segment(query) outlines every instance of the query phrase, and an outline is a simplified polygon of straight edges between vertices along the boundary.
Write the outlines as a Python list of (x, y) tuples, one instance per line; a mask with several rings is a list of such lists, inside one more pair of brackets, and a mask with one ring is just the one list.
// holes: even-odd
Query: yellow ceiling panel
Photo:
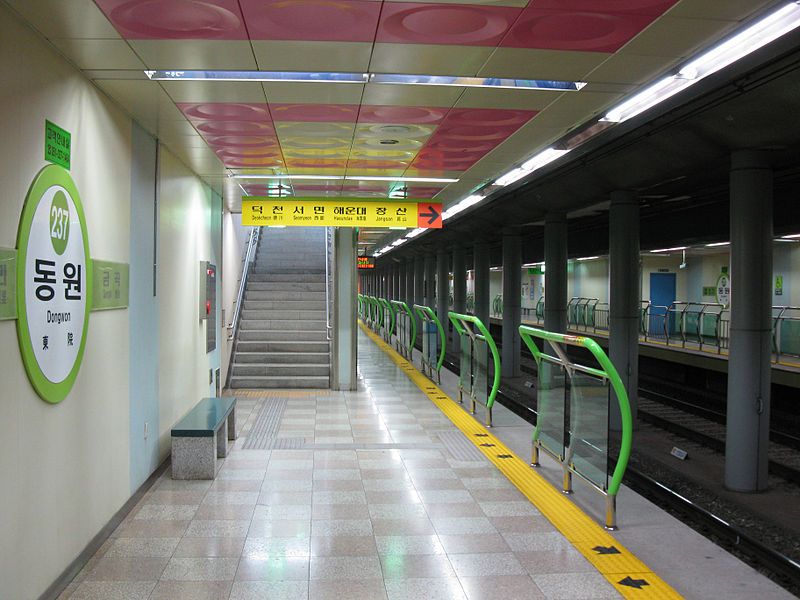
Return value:
[(230, 82), (191, 80), (177, 81), (163, 82), (163, 86), (166, 91), (175, 102), (192, 102), (196, 103), (211, 102), (254, 103), (265, 103), (264, 91), (259, 83), (249, 82)]
[(661, 56), (677, 58), (684, 58), (712, 44), (711, 40), (715, 40), (728, 33), (738, 24), (734, 21), (681, 18), (667, 16), (659, 19), (638, 36), (629, 42), (623, 49), (626, 54), (646, 56)]
[(659, 75), (667, 71), (676, 64), (678, 60), (660, 56), (646, 56), (636, 55), (624, 50), (610, 58), (586, 77), (587, 82), (619, 83), (626, 84), (636, 84), (640, 85), (650, 81)]
[(412, 124), (357, 124), (355, 133), (357, 138), (371, 138), (379, 140), (384, 139), (405, 139), (424, 140), (431, 136), (436, 127), (424, 125)]
[[(455, 108), (484, 108), (530, 110), (542, 110), (561, 96), (564, 92), (509, 89), (467, 88), (456, 104)], [(567, 93), (579, 93), (579, 92), (565, 92)]]
[(495, 48), (487, 46), (465, 46), (412, 44), (375, 43), (369, 70), (375, 73), (395, 73), (436, 75), (475, 76)]
[(292, 137), (307, 137), (313, 139), (321, 138), (352, 139), (354, 129), (355, 125), (351, 123), (306, 122), (290, 122), (275, 122), (274, 124), (278, 135), (281, 140)]
[(344, 150), (348, 151), (351, 146), (351, 139), (344, 138), (314, 137), (289, 137), (281, 136), (280, 141), (281, 147), (285, 149), (302, 149), (310, 151), (324, 151), (331, 150), (335, 151)]
[(594, 52), (586, 52), (507, 48), (497, 48), (477, 75), (484, 77), (498, 77), (540, 79), (571, 81), (582, 81), (587, 74), (608, 58), (609, 54)]
[(358, 147), (353, 149), (350, 156), (352, 160), (401, 160), (410, 161), (416, 156), (417, 150), (382, 150)]
[[(406, 166), (400, 166), (396, 168), (362, 168), (364, 167), (355, 168), (349, 167), (347, 171), (347, 176), (361, 176), (396, 177), (402, 177), (406, 170)], [(367, 192), (358, 191), (357, 193), (359, 196)], [(367, 181), (363, 183), (375, 183), (379, 184), (382, 182), (371, 182)], [(348, 185), (355, 183), (354, 181), (349, 181)]]
[(299, 185), (305, 184), (317, 186), (318, 185), (341, 185), (342, 180), (335, 178), (343, 176), (344, 169), (338, 168), (293, 168), (289, 169), (291, 175), (328, 175), (333, 177), (329, 180), (305, 180), (299, 179), (291, 183)]
[(301, 159), (323, 159), (327, 160), (336, 159), (347, 159), (349, 152), (349, 147), (338, 149), (314, 149), (292, 148), (282, 147), (282, 153), (286, 159), (292, 158)]
[(407, 177), (435, 177), (459, 179), (464, 173), (460, 171), (449, 171), (425, 169), (410, 168), (403, 174)]
[[(384, 140), (376, 138), (365, 138), (354, 140), (353, 145), (354, 149), (369, 151), (384, 151), (388, 150), (399, 151), (410, 151), (417, 152), (424, 144), (424, 140), (406, 139), (404, 138), (388, 140)], [(392, 141), (392, 144), (387, 144), (386, 141)]]
[(52, 43), (82, 70), (91, 69), (131, 69), (144, 70), (144, 65), (135, 54), (124, 40), (118, 39), (84, 39), (73, 38), (69, 39), (51, 39)]
[(362, 104), (369, 105), (414, 106), (439, 107), (451, 107), (463, 92), (464, 88), (459, 87), (417, 86), (382, 84), (367, 84), (364, 93)]
[(771, 0), (727, 0), (723, 1), (695, 0), (682, 0), (667, 13), (670, 17), (698, 18), (724, 20), (742, 20), (776, 3)]
[(120, 39), (120, 36), (92, 0), (4, 0), (47, 38), (113, 39)]
[(256, 70), (256, 64), (249, 41), (231, 40), (131, 40), (130, 43), (136, 52), (150, 69), (173, 70)]
[(373, 44), (366, 42), (335, 42), (274, 40), (266, 41), (253, 40), (251, 44), (260, 71), (311, 71), (334, 72), (366, 72), (368, 67)]
[(364, 86), (360, 84), (309, 82), (311, 83), (282, 83), (264, 82), (263, 88), (270, 103), (281, 103), (300, 104), (304, 103), (323, 104), (356, 104), (360, 102)]

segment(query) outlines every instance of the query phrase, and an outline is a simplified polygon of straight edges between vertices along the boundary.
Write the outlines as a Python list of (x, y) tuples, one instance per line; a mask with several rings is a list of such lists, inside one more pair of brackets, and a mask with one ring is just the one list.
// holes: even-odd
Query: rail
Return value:
[(333, 243), (333, 232), (331, 227), (325, 227), (325, 245), (326, 249), (325, 264), (326, 322), (326, 338), (329, 342), (332, 341), (332, 327), (331, 323), (332, 305), (333, 294), (332, 293), (333, 283), (335, 279), (334, 273), (335, 265), (335, 256), (334, 258), (335, 246)]
[[(423, 325), (423, 350), (422, 357), (423, 375), (428, 370), (430, 379), (433, 379), (434, 372), (436, 373), (437, 381), (441, 382), (440, 371), (445, 357), (446, 345), (446, 335), (442, 324), (433, 310), (427, 306), (414, 304), (413, 308), (415, 312), (420, 318)], [(439, 343), (437, 352), (436, 334), (438, 334)]]
[(243, 259), (242, 272), (239, 289), (237, 295), (234, 312), (230, 323), (227, 327), (228, 331), (228, 340), (234, 340), (237, 334), (240, 321), (241, 311), (249, 273), (251, 265), (255, 257), (255, 253), (260, 237), (260, 227), (252, 227), (250, 233), (247, 245), (247, 249)]
[[(471, 402), (471, 413), (475, 415), (478, 393), (481, 399), (486, 396), (486, 425), (492, 427), (492, 410), (498, 391), (501, 377), (499, 352), (491, 334), (481, 320), (475, 316), (449, 312), (448, 316), (461, 340), (461, 368), (459, 380), (459, 403), (463, 400), (463, 391), (468, 391)], [(486, 354), (486, 347), (491, 351), (493, 362), (493, 380), (488, 396), (486, 389), (488, 381), (488, 358)]]
[[(591, 338), (554, 333), (522, 325), (519, 329), (520, 335), (536, 361), (538, 368), (538, 414), (532, 440), (532, 464), (538, 467), (540, 448), (560, 462), (564, 470), (563, 487), (565, 493), (572, 492), (572, 474), (577, 475), (606, 497), (605, 528), (616, 529), (616, 498), (629, 460), (632, 443), (632, 417), (627, 393), (616, 369), (602, 348)], [(621, 436), (619, 452), (610, 482), (608, 481), (609, 447), (608, 415), (610, 399), (609, 383), (617, 399), (621, 417)], [(599, 368), (578, 364), (569, 358), (563, 346), (574, 346), (586, 348), (597, 361)], [(534, 338), (548, 342), (556, 356), (547, 354), (538, 348)], [(605, 412), (600, 405), (599, 398), (605, 398)], [(569, 379), (569, 393), (566, 379), (560, 376), (565, 372)]]
[(412, 358), (414, 345), (416, 341), (417, 327), (413, 313), (405, 301), (397, 300), (392, 300), (391, 302), (396, 308), (395, 314), (397, 331), (397, 338), (396, 347), (399, 353), (409, 360)]

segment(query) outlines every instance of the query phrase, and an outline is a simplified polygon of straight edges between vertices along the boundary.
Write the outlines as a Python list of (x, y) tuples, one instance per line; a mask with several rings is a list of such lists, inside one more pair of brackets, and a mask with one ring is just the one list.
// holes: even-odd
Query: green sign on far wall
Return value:
[(53, 123), (46, 120), (45, 129), (45, 160), (63, 167), (68, 170), (70, 169), (71, 159), (71, 134)]
[(0, 320), (16, 319), (17, 315), (16, 308), (16, 250), (0, 248)]

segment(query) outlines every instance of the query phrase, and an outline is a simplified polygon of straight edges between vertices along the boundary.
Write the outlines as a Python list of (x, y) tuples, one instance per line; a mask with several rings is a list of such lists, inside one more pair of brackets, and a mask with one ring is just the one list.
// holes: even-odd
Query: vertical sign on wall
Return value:
[(0, 248), (0, 320), (9, 320), (17, 318), (16, 303), (16, 250)]
[(719, 275), (716, 286), (716, 302), (726, 307), (729, 305), (731, 292), (731, 280), (730, 276), (727, 272), (727, 268), (723, 268), (723, 272)]
[(69, 171), (71, 164), (71, 134), (49, 121), (45, 121), (45, 152), (44, 156), (45, 160), (61, 166)]
[(39, 395), (48, 402), (57, 403), (64, 399), (74, 384), (83, 357), (91, 305), (92, 273), (87, 230), (82, 204), (75, 184), (67, 171), (57, 165), (49, 165), (41, 170), (34, 180), (26, 198), (19, 226), (17, 272), (18, 336), (24, 364), (30, 380)]

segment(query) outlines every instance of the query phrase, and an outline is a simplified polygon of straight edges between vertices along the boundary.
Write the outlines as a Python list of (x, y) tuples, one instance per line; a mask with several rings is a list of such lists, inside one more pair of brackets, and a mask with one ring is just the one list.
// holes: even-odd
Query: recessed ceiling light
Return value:
[(717, 243), (713, 243), (705, 244), (705, 247), (717, 247), (726, 246), (730, 245), (730, 242), (715, 242)]
[(685, 246), (682, 246), (678, 247), (666, 248), (651, 250), (650, 253), (660, 253), (671, 252), (680, 251), (688, 249), (689, 248)]

